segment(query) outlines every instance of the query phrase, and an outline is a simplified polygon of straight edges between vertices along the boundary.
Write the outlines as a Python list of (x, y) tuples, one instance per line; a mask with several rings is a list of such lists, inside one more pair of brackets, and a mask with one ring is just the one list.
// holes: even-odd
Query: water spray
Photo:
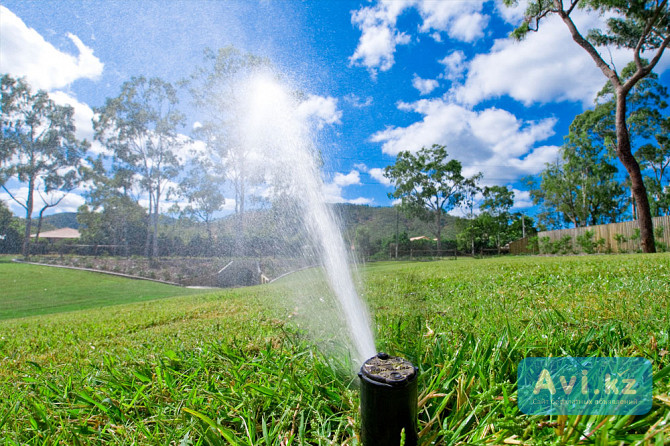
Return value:
[(360, 398), (361, 410), (361, 439), (364, 446), (399, 446), (404, 432), (404, 446), (413, 446), (417, 445), (417, 408), (418, 404), (417, 385), (417, 368), (410, 362), (403, 358), (391, 356), (385, 353), (379, 353), (364, 362), (360, 370), (359, 375), (361, 382)]

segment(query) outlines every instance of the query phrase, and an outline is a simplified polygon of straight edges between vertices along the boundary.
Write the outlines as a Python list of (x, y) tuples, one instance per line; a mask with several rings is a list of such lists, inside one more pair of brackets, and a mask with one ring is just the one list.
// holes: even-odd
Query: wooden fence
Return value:
[[(634, 252), (641, 249), (641, 245), (638, 232), (639, 226), (637, 220), (593, 226), (539, 232), (537, 236), (539, 241), (546, 240), (556, 242), (567, 236), (571, 236), (573, 250), (581, 252), (581, 248), (577, 241), (577, 237), (582, 235), (589, 231), (594, 232), (593, 243), (603, 238), (604, 242), (600, 248), (600, 252)], [(662, 227), (662, 237), (656, 237), (656, 241), (670, 246), (670, 216), (653, 217), (653, 223), (656, 233), (660, 232)], [(510, 254), (526, 254), (533, 253), (533, 243), (527, 237), (509, 243)]]

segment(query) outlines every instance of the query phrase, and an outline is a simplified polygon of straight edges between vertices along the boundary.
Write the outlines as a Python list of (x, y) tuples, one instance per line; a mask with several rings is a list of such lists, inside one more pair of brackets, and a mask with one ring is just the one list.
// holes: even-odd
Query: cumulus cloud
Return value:
[(48, 42), (35, 30), (26, 26), (20, 18), (4, 6), (0, 6), (0, 34), (2, 38), (2, 51), (0, 51), (0, 71), (18, 77), (26, 77), (28, 81), (33, 87), (49, 91), (67, 86), (77, 79), (97, 79), (103, 71), (103, 63), (93, 54), (93, 50), (85, 45), (78, 37), (72, 34), (67, 35), (77, 49), (79, 54), (75, 56), (56, 49), (53, 45)]
[(373, 169), (369, 169), (368, 174), (374, 179), (380, 183), (385, 186), (391, 186), (392, 184), (391, 180), (385, 176), (384, 175), (384, 169), (380, 168), (371, 168)]
[(307, 99), (298, 106), (298, 114), (305, 118), (315, 119), (319, 129), (326, 125), (339, 124), (341, 123), (342, 111), (337, 108), (337, 99), (332, 97), (324, 97), (310, 94)]
[(325, 201), (329, 203), (346, 203), (367, 205), (372, 204), (375, 200), (363, 197), (359, 197), (352, 199), (347, 199), (343, 197), (343, 189), (349, 186), (357, 185), (361, 185), (360, 176), (360, 172), (356, 170), (352, 170), (348, 174), (336, 173), (333, 178), (332, 181), (324, 183), (322, 189)]
[(551, 118), (535, 121), (522, 121), (509, 112), (501, 109), (493, 108), (477, 111), (439, 99), (426, 99), (411, 103), (399, 103), (399, 109), (418, 113), (424, 115), (422, 119), (406, 127), (389, 127), (372, 135), (371, 141), (382, 143), (382, 151), (392, 156), (406, 150), (415, 152), (436, 143), (445, 145), (451, 157), (460, 160), (464, 167), (464, 174), (469, 176), (481, 171), (486, 177), (498, 182), (505, 180), (512, 180), (522, 175), (535, 174), (542, 170), (545, 163), (554, 158), (558, 148), (553, 146), (535, 147), (536, 143), (545, 140), (554, 134), (555, 119)]
[(419, 91), (421, 95), (427, 95), (431, 93), (435, 89), (439, 86), (439, 82), (434, 79), (423, 79), (418, 76), (415, 73), (412, 82), (413, 87)]
[(423, 19), (418, 32), (429, 34), (437, 43), (442, 41), (441, 33), (446, 33), (450, 38), (466, 42), (473, 42), (483, 36), (490, 17), (481, 13), (485, 0), (461, 1), (402, 0), (380, 0), (376, 4), (352, 11), (352, 23), (361, 30), (361, 36), (357, 47), (350, 59), (351, 64), (366, 67), (374, 77), (378, 70), (387, 71), (393, 66), (396, 47), (411, 42), (411, 36), (405, 32), (398, 30), (396, 25), (399, 16), (409, 9), (415, 8)]
[(86, 139), (91, 145), (89, 151), (93, 154), (109, 154), (106, 148), (97, 141), (94, 140), (94, 131), (92, 123), (94, 113), (91, 107), (86, 104), (79, 101), (69, 94), (61, 91), (54, 91), (49, 93), (49, 97), (56, 103), (60, 105), (70, 105), (74, 110), (74, 121), (76, 128), (76, 137), (81, 140)]
[[(475, 56), (469, 64), (469, 70), (464, 84), (453, 89), (453, 97), (465, 104), (474, 105), (484, 100), (506, 95), (525, 104), (567, 101), (581, 102), (586, 106), (591, 105), (596, 94), (602, 87), (606, 80), (589, 55), (573, 41), (567, 28), (558, 16), (550, 16), (543, 21), (541, 32), (531, 33), (523, 40), (519, 42), (506, 38), (496, 40), (489, 52)], [(575, 10), (574, 19), (579, 29), (586, 30), (601, 26), (603, 18)], [(612, 59), (616, 67), (623, 68), (630, 60), (630, 51), (623, 49), (602, 50), (607, 60)], [(670, 64), (667, 59), (656, 70), (662, 73)]]
[(357, 47), (350, 59), (350, 64), (367, 67), (372, 75), (376, 75), (376, 70), (386, 71), (393, 66), (396, 46), (409, 43), (410, 36), (396, 29), (396, 21), (403, 11), (413, 4), (414, 0), (388, 0), (380, 2), (373, 6), (368, 6), (352, 12), (352, 23), (360, 29), (362, 33)]
[(442, 77), (449, 80), (456, 80), (460, 79), (463, 75), (467, 67), (466, 64), (466, 56), (461, 50), (457, 50), (452, 52), (439, 61), (440, 64), (444, 65), (445, 69)]

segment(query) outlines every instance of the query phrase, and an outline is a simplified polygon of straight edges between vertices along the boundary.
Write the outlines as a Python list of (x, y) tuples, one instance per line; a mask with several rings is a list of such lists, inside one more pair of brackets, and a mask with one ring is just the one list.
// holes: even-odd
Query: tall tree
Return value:
[(399, 153), (394, 165), (386, 167), (384, 175), (394, 184), (396, 190), (389, 194), (390, 198), (400, 199), (403, 207), (408, 214), (417, 216), (421, 218), (434, 220), (434, 232), (437, 238), (437, 250), (441, 253), (441, 236), (444, 214), (461, 204), (463, 196), (462, 191), (465, 179), (462, 174), (462, 166), (460, 162), (454, 159), (448, 160), (448, 155), (445, 146), (434, 144), (429, 148), (423, 147), (415, 154), (405, 151)]
[(617, 168), (613, 165), (604, 146), (596, 144), (589, 135), (590, 121), (593, 111), (588, 111), (575, 119), (571, 127), (568, 143), (561, 149), (562, 160), (547, 164), (546, 168), (540, 175), (539, 183), (530, 179), (530, 192), (535, 204), (541, 205), (543, 209), (539, 216), (541, 221), (549, 227), (562, 227), (566, 224), (571, 224), (577, 227), (614, 222), (618, 220), (623, 213), (624, 201), (624, 190), (622, 185), (616, 181)]
[(203, 120), (194, 132), (196, 137), (205, 141), (213, 164), (221, 170), (232, 184), (235, 196), (236, 242), (238, 252), (242, 249), (244, 233), (245, 215), (250, 187), (258, 180), (250, 166), (250, 151), (243, 143), (241, 122), (245, 119), (240, 114), (240, 101), (243, 97), (242, 81), (260, 68), (269, 66), (269, 62), (265, 59), (241, 52), (230, 45), (217, 51), (206, 50), (203, 65), (197, 68), (187, 82), (195, 105), (203, 114)]
[(514, 192), (505, 186), (486, 186), (483, 191), (483, 200), (480, 206), (480, 210), (485, 214), (490, 215), (491, 235), (495, 242), (496, 248), (500, 254), (502, 245), (507, 242), (506, 235), (509, 229), (510, 223), (512, 216), (510, 211), (514, 203)]
[(225, 203), (225, 198), (221, 190), (224, 179), (223, 175), (213, 165), (210, 159), (202, 157), (192, 159), (190, 168), (180, 183), (180, 193), (186, 198), (189, 203), (183, 212), (187, 215), (198, 219), (205, 223), (208, 237), (209, 246), (211, 247), (213, 243), (213, 238), (211, 224), (217, 212), (221, 211)]
[[(1, 113), (0, 150), (0, 177), (3, 189), (26, 211), (26, 221), (22, 251), (24, 257), (29, 257), (32, 226), (32, 216), (35, 204), (35, 192), (39, 191), (46, 196), (52, 196), (59, 191), (65, 192), (72, 190), (81, 178), (81, 170), (88, 142), (76, 140), (73, 107), (57, 105), (43, 89), (33, 93), (30, 86), (22, 79), (15, 79), (5, 74), (1, 80), (2, 109)], [(19, 195), (8, 188), (6, 183), (12, 179), (25, 186), (25, 195)]]
[[(567, 2), (560, 0), (530, 0), (525, 13), (526, 17), (524, 23), (513, 32), (514, 37), (521, 39), (529, 32), (538, 30), (542, 19), (550, 15), (557, 15), (566, 25), (574, 41), (585, 50), (612, 85), (615, 99), (616, 154), (626, 169), (630, 179), (632, 193), (636, 201), (642, 248), (644, 252), (655, 252), (653, 227), (649, 202), (640, 166), (632, 151), (629, 130), (626, 122), (628, 94), (636, 84), (650, 74), (661, 58), (670, 41), (670, 11), (667, 0), (571, 0)], [(625, 80), (621, 78), (613, 63), (609, 63), (595, 47), (613, 45), (631, 50), (636, 69), (632, 76)], [(572, 18), (577, 7), (597, 14), (610, 16), (605, 29), (590, 30), (586, 36), (578, 28)], [(519, 0), (503, 0), (508, 5), (515, 5)], [(644, 63), (643, 52), (648, 57), (649, 63)]]
[(97, 116), (94, 120), (95, 137), (113, 153), (114, 163), (125, 171), (131, 172), (139, 178), (139, 185), (148, 194), (149, 225), (146, 249), (147, 257), (158, 257), (158, 221), (161, 201), (166, 191), (167, 183), (178, 175), (181, 164), (178, 153), (185, 140), (176, 132), (184, 122), (184, 116), (178, 109), (178, 99), (177, 90), (169, 83), (157, 78), (134, 77), (122, 85), (119, 96), (107, 100), (104, 106), (96, 110)]

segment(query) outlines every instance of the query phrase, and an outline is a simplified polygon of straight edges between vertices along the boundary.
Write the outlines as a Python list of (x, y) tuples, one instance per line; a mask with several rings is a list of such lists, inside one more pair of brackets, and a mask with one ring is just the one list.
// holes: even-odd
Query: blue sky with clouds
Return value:
[[(518, 43), (506, 37), (520, 21), (523, 7), (508, 9), (499, 1), (468, 0), (314, 1), (267, 0), (255, 1), (66, 1), (52, 2), (3, 0), (0, 10), (0, 72), (26, 77), (33, 86), (48, 90), (57, 101), (75, 106), (80, 136), (92, 139), (91, 108), (103, 105), (105, 98), (117, 95), (121, 84), (132, 76), (158, 76), (173, 82), (189, 75), (202, 60), (204, 49), (234, 45), (241, 50), (269, 58), (310, 99), (305, 106), (319, 121), (319, 142), (324, 155), (324, 176), (328, 201), (390, 206), (381, 170), (394, 161), (396, 153), (435, 143), (446, 144), (449, 154), (462, 162), (467, 175), (482, 171), (485, 184), (508, 185), (516, 189), (517, 210), (529, 210), (530, 200), (519, 179), (540, 172), (546, 162), (554, 160), (573, 117), (590, 105), (605, 79), (583, 50), (573, 43), (565, 26), (556, 19), (545, 20), (541, 31)], [(611, 48), (606, 56), (620, 69), (630, 60), (627, 51)], [(601, 17), (579, 13), (575, 21), (585, 30), (599, 25)], [(657, 70), (664, 84), (670, 86), (670, 56), (664, 55)], [(75, 210), (83, 201), (77, 194), (66, 198), (58, 211)], [(193, 114), (189, 126), (198, 120)]]

